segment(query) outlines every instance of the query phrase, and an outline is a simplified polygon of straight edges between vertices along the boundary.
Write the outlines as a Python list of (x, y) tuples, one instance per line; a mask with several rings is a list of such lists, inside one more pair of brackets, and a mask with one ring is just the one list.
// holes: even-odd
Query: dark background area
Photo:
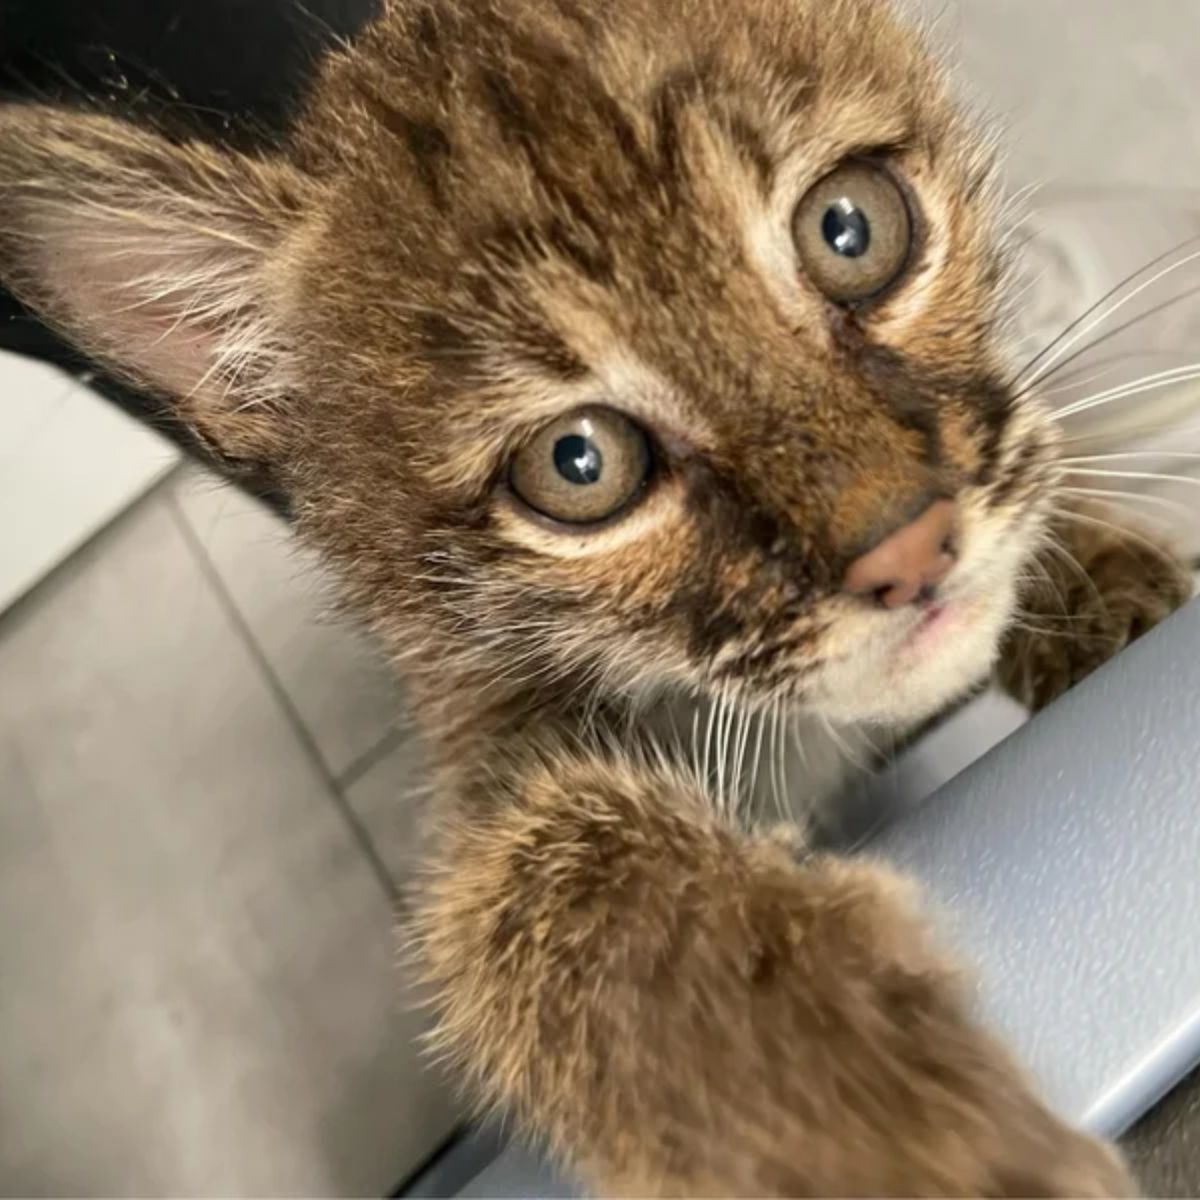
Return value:
[[(282, 137), (300, 103), (320, 52), (335, 39), (352, 35), (374, 11), (377, 0), (0, 0), (0, 100), (44, 100), (76, 105), (97, 105), (157, 124), (179, 134), (205, 137), (245, 147), (268, 146)], [(92, 373), (94, 387), (125, 410), (153, 424), (193, 454), (202, 452), (155, 398), (135, 392), (105, 375), (22, 309), (13, 297), (0, 288), (0, 348), (49, 360), (75, 373)], [(284, 504), (270, 480), (252, 471), (239, 474), (241, 482), (279, 507)]]

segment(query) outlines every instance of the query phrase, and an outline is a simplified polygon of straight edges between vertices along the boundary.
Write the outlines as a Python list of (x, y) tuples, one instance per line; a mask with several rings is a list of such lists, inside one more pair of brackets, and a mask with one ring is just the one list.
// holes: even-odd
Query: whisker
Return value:
[(779, 759), (781, 779), (781, 802), (779, 808), (780, 819), (785, 821), (790, 818), (792, 810), (791, 798), (789, 794), (787, 758), (786, 734), (790, 727), (788, 714), (784, 710), (782, 698), (780, 704), (781, 745)]
[(1059, 490), (1066, 493), (1090, 497), (1099, 497), (1125, 504), (1131, 501), (1138, 501), (1169, 510), (1176, 514), (1183, 513), (1186, 517), (1194, 519), (1196, 514), (1183, 503), (1164, 497), (1137, 492), (1070, 486), (1063, 485)]
[(1032, 624), (1020, 617), (1015, 616), (1009, 620), (1007, 628), (1018, 630), (1039, 638), (1044, 637), (1078, 637), (1077, 633), (1071, 630), (1056, 630), (1042, 625)]
[(1104, 377), (1112, 375), (1120, 369), (1120, 363), (1109, 365), (1102, 370), (1086, 378), (1058, 384), (1054, 387), (1041, 389), (1039, 394), (1043, 398), (1077, 390)]
[(1121, 526), (1101, 518), (1070, 508), (1060, 508), (1055, 512), (1059, 518), (1101, 528), (1119, 537), (1126, 537), (1137, 542), (1168, 563), (1174, 563), (1172, 557), (1167, 550), (1136, 530), (1125, 526)]
[(759, 711), (755, 713), (758, 729), (752, 756), (751, 778), (749, 788), (749, 794), (752, 801), (756, 799), (758, 782), (761, 765), (764, 737), (766, 726), (766, 719), (765, 712)]
[(739, 702), (735, 711), (736, 719), (736, 732), (733, 743), (732, 785), (733, 809), (735, 813), (740, 810), (742, 790), (741, 781), (748, 731), (747, 712)]
[[(1059, 446), (1068, 446), (1083, 443), (1096, 443), (1100, 437), (1095, 431), (1066, 435), (1059, 438)], [(1182, 438), (1200, 434), (1200, 425), (1183, 425), (1181, 426), (1171, 426), (1169, 431), (1172, 438)], [(1140, 432), (1144, 434), (1157, 434), (1165, 432), (1159, 419), (1130, 427), (1130, 432)], [(1145, 451), (1145, 453), (1159, 453), (1159, 451)]]
[[(1037, 374), (1028, 380), (1019, 394), (1024, 395), (1036, 388), (1040, 382), (1051, 376), (1056, 363), (1060, 364), (1061, 354), (1077, 343), (1078, 338), (1086, 335), (1101, 322), (1109, 318), (1144, 291), (1162, 278), (1168, 271), (1178, 269), (1200, 258), (1200, 252), (1195, 252), (1186, 259), (1149, 280), (1136, 289), (1091, 324), (1082, 329), (1076, 338), (1065, 343), (1058, 356), (1052, 357)], [(1098, 339), (1080, 350), (1080, 354), (1086, 353), (1103, 343), (1106, 337)], [(1121, 330), (1115, 330), (1110, 336), (1115, 336)]]
[(1058, 420), (1110, 403), (1177, 384), (1187, 383), (1200, 377), (1200, 362), (1152, 374), (1069, 404), (1055, 411), (1053, 416)]
[(1200, 478), (1175, 474), (1151, 472), (1119, 471), (1073, 467), (1070, 474), (1093, 477), (1170, 482), (1185, 484), (1192, 486), (1200, 486)]
[[(1052, 574), (1048, 566), (1037, 557), (1030, 560), (1030, 565), (1037, 568), (1047, 587), (1053, 592), (1061, 614), (1067, 614), (1069, 610), (1063, 590)], [(1045, 549), (1066, 560), (1068, 567), (1077, 572), (1091, 584), (1092, 581), (1075, 557), (1062, 543), (1058, 537), (1051, 533), (1046, 538)]]
[[(1046, 548), (1052, 552), (1071, 569), (1098, 601), (1103, 605), (1103, 598), (1095, 581), (1061, 538), (1051, 535), (1046, 544)], [(1060, 592), (1060, 608), (1066, 615), (1069, 611), (1065, 596)]]
[(772, 705), (772, 793), (775, 810), (780, 819), (786, 819), (785, 796), (785, 769), (783, 762), (786, 751), (782, 737), (783, 724), (782, 699), (777, 696)]
[[(1168, 266), (1105, 309), (1104, 306), (1138, 278), (1200, 239), (1199, 234), (1185, 240), (1150, 261), (1118, 283), (1064, 328), (1065, 329), (1016, 374), (1015, 383), (1032, 371), (1036, 372), (1026, 386), (1034, 386), (1062, 356), (1090, 332), (1159, 280), (1200, 257), (1200, 251), (1194, 252)], [(1094, 315), (1101, 309), (1100, 316)]]
[(711, 760), (712, 738), (717, 707), (717, 701), (714, 697), (710, 702), (706, 725), (703, 754), (703, 775), (706, 789), (711, 789), (711, 775), (710, 768)]
[(1147, 458), (1200, 459), (1200, 452), (1190, 451), (1173, 451), (1165, 448), (1158, 450), (1128, 451), (1091, 455), (1062, 456), (1058, 459), (1058, 463), (1068, 465), (1077, 463), (1098, 462)]
[[(1093, 351), (1144, 321), (1169, 309), (1185, 300), (1200, 294), (1200, 285), (1179, 293), (1137, 314), (1075, 350), (1039, 379), (1051, 379)], [(1170, 357), (1170, 352), (1142, 352), (1138, 357)], [(1026, 395), (1037, 384), (1031, 384), (1024, 387), (1019, 394)], [(1079, 369), (1087, 369), (1087, 363), (1082, 363)]]

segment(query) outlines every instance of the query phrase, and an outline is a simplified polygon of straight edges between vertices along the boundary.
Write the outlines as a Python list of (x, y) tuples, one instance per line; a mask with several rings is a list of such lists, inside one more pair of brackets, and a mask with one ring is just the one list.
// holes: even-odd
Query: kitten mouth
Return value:
[(901, 653), (918, 653), (941, 642), (957, 628), (963, 625), (967, 615), (966, 606), (962, 602), (943, 601), (931, 601), (922, 607), (916, 623), (904, 636), (899, 647)]

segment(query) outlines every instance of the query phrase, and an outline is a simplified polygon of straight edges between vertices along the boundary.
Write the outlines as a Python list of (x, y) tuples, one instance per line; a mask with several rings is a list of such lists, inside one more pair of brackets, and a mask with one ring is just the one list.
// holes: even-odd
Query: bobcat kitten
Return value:
[[(796, 728), (834, 748), (840, 730), (914, 728), (985, 678), (1022, 603), (1004, 667), (1010, 685), (1040, 703), (1184, 600), (1188, 580), (1173, 560), (1065, 505), (1053, 418), (1007, 370), (1000, 330), (1004, 279), (988, 148), (960, 115), (918, 37), (878, 0), (392, 0), (359, 40), (326, 60), (305, 115), (279, 150), (253, 157), (87, 112), (32, 105), (0, 107), (0, 278), (90, 353), (165, 397), (217, 454), (267, 470), (291, 499), (299, 530), (341, 574), (349, 602), (401, 663), (432, 748), (439, 827), (414, 929), (424, 975), (437, 992), (439, 1046), (459, 1062), (481, 1101), (501, 1106), (599, 1192), (626, 1194), (1096, 1196), (1132, 1187), (1116, 1156), (1049, 1113), (1003, 1049), (976, 1023), (951, 967), (927, 938), (904, 883), (879, 866), (817, 855), (766, 832), (730, 798), (757, 789), (753, 730)], [(1095, 614), (1089, 645), (1024, 632), (1065, 597)], [(1052, 586), (1070, 553), (1092, 574), (1085, 588)], [(816, 771), (791, 790), (824, 790)]]

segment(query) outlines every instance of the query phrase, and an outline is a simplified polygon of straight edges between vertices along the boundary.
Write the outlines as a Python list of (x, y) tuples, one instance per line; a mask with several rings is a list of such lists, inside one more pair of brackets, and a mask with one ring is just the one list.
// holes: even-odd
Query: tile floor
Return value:
[[(413, 1043), (420, 1026), (392, 963), (390, 909), (410, 867), (419, 750), (406, 730), (402, 696), (365, 643), (322, 619), (322, 587), (270, 515), (187, 467), (173, 473), (0, 619), (0, 1194), (380, 1195), (417, 1164), (455, 1123), (455, 1105), (444, 1083), (423, 1067)], [(1157, 239), (1200, 220), (1200, 5), (1172, 0), (929, 0), (972, 88), (1014, 128), (1013, 182), (1048, 181), (1044, 209), (1059, 215), (1048, 258), (1068, 261), (1068, 282), (1091, 295)], [(1200, 305), (1164, 332), (1181, 345), (1200, 341)]]
[(321, 598), (274, 518), (190, 468), (175, 473), (0, 620), (0, 1034), (0, 1192), (7, 1194), (384, 1194), (452, 1129), (455, 1107), (436, 1077), (426, 1074), (413, 1044), (420, 1027), (394, 966), (390, 908), (408, 867), (414, 751), (397, 689), (362, 641), (320, 620)]

